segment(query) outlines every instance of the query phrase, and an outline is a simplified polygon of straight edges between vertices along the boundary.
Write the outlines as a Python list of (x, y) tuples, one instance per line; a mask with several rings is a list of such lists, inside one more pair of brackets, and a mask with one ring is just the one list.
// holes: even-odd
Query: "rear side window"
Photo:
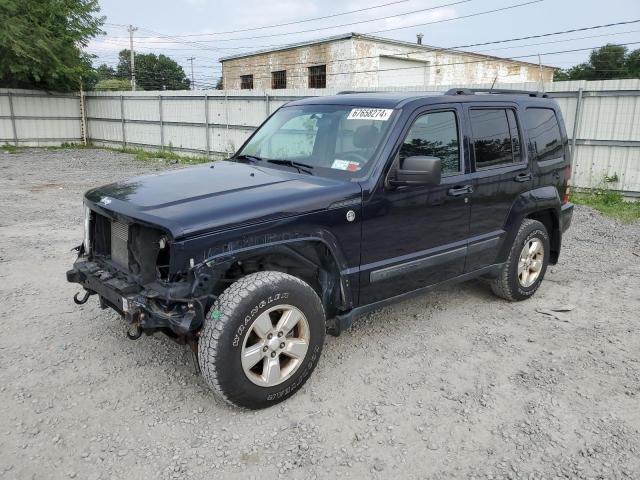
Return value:
[(518, 163), (522, 161), (520, 137), (515, 112), (511, 109), (471, 109), (470, 114), (474, 146), (476, 169), (493, 167), (505, 164)]
[(456, 114), (452, 111), (444, 111), (424, 114), (416, 119), (409, 131), (400, 150), (399, 154), (401, 165), (405, 158), (412, 156), (433, 156), (441, 159), (442, 175), (454, 174), (460, 172), (460, 154)]
[(557, 158), (563, 155), (563, 145), (560, 127), (556, 116), (554, 110), (546, 108), (527, 108), (526, 115), (529, 156), (537, 161), (543, 161)]

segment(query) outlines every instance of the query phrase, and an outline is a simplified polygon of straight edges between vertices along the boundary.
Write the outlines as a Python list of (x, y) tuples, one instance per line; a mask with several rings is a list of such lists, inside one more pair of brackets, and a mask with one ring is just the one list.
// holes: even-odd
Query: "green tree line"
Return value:
[(565, 70), (557, 70), (554, 76), (554, 80), (558, 81), (567, 80), (598, 80), (632, 78), (640, 78), (640, 49), (629, 51), (627, 47), (613, 44), (608, 44), (600, 48), (592, 51), (587, 62), (577, 65)]

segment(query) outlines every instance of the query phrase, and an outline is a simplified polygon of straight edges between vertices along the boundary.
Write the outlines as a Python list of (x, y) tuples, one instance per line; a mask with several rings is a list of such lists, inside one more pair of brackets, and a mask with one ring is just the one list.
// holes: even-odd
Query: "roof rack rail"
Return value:
[(385, 92), (367, 91), (347, 90), (343, 91), (341, 91), (335, 94), (338, 95), (354, 94), (367, 93), (383, 93)]
[(479, 88), (475, 88), (471, 89), (467, 88), (455, 88), (447, 91), (444, 95), (473, 95), (477, 93), (496, 94), (502, 94), (525, 95), (532, 97), (548, 98), (547, 94), (543, 92), (522, 90), (501, 89)]

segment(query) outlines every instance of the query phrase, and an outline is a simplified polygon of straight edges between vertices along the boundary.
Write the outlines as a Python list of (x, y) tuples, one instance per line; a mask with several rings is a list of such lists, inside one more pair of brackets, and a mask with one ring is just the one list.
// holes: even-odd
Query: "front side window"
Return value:
[(530, 153), (530, 157), (538, 161), (542, 161), (554, 159), (563, 155), (563, 142), (559, 124), (554, 111), (547, 108), (528, 108), (525, 113), (527, 126), (528, 140), (529, 138), (528, 148)]
[(241, 89), (253, 89), (253, 75), (243, 75), (240, 77), (241, 81)]
[(309, 79), (308, 84), (309, 88), (326, 88), (326, 65), (320, 65), (318, 66), (309, 67)]
[(479, 169), (521, 162), (521, 143), (515, 114), (512, 109), (471, 109), (470, 115), (475, 157), (476, 168)]
[(254, 134), (236, 156), (247, 156), (254, 161), (276, 168), (296, 168), (291, 166), (282, 166), (282, 161), (290, 161), (312, 167), (310, 171), (315, 175), (343, 178), (361, 177), (371, 166), (378, 150), (384, 142), (396, 113), (394, 109), (364, 108), (340, 105), (304, 105), (281, 108)]
[(426, 113), (417, 118), (411, 127), (401, 147), (399, 154), (401, 165), (405, 158), (412, 156), (429, 156), (441, 158), (442, 172), (443, 176), (461, 172), (460, 161), (460, 152), (456, 114), (452, 111)]

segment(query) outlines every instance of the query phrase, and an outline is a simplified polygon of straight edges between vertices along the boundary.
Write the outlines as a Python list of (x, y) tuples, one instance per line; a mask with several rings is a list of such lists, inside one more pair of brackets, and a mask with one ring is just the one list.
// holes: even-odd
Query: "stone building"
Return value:
[(554, 71), (553, 67), (457, 50), (437, 48), (422, 44), (422, 35), (418, 35), (417, 43), (413, 43), (354, 33), (347, 34), (270, 49), (230, 56), (221, 59), (224, 88), (233, 90), (242, 89), (317, 88), (360, 89), (383, 87), (405, 87), (424, 86), (432, 89), (440, 85), (491, 83), (495, 80), (504, 83), (539, 82), (541, 77), (546, 82), (552, 81)]

